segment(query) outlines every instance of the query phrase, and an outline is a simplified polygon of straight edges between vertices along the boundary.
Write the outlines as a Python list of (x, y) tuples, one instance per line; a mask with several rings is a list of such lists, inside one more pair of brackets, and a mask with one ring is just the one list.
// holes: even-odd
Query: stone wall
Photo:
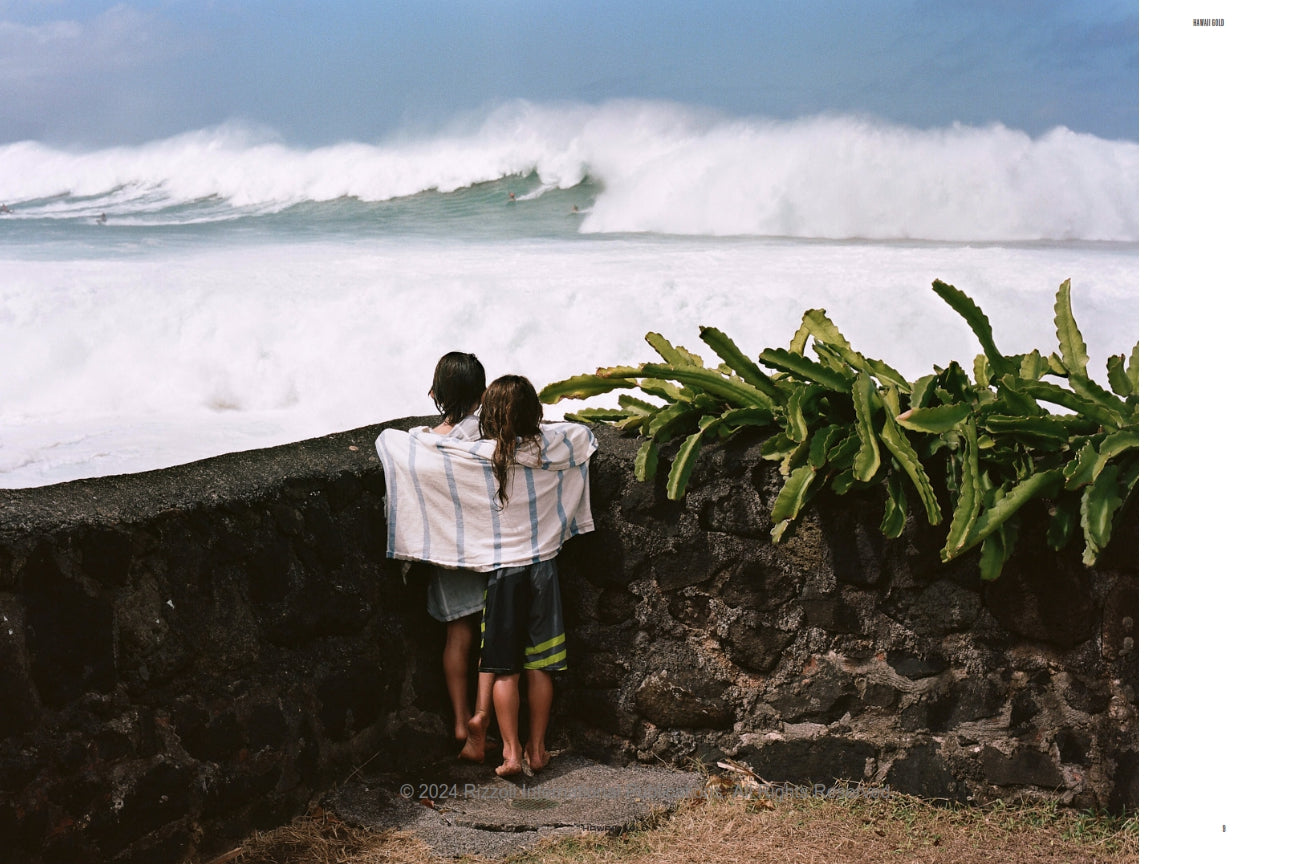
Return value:
[[(230, 455), (161, 471), (0, 494), (0, 861), (172, 861), (215, 854), (249, 831), (286, 822), (351, 772), (407, 769), (448, 755), (449, 736), (439, 650), (444, 631), (423, 612), (423, 584), (384, 558), (383, 479), (372, 445), (380, 426), (276, 448)], [(699, 460), (686, 502), (668, 502), (661, 487), (632, 480), (635, 442), (603, 430), (592, 472), (596, 533), (571, 540), (560, 559), (572, 663), (555, 704), (554, 742), (606, 758), (687, 764), (727, 757), (744, 760), (768, 779), (812, 783), (849, 779), (955, 801), (1031, 795), (1108, 808), (1137, 806), (1137, 512), (1117, 530), (1120, 544), (1097, 570), (1023, 547), (998, 583), (980, 584), (973, 561), (943, 567), (934, 556), (940, 538), (914, 524), (900, 541), (884, 541), (875, 529), (881, 515), (864, 499), (836, 499), (817, 505), (779, 547), (768, 542), (768, 502), (777, 489), (777, 472), (751, 448), (708, 449)]]

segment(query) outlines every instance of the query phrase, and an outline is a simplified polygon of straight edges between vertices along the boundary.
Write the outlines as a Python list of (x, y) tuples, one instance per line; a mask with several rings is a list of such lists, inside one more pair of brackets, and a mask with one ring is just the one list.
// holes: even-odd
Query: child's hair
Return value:
[(481, 402), (486, 385), (484, 368), (474, 354), (454, 351), (447, 353), (439, 360), (435, 370), (433, 383), (429, 393), (437, 407), (442, 412), (444, 422), (455, 426), (476, 409)]
[(538, 456), (540, 451), (540, 423), (542, 416), (542, 408), (535, 389), (527, 378), (516, 375), (505, 375), (493, 381), (482, 396), (480, 420), (480, 432), (483, 439), (494, 439), (496, 445), (492, 459), (492, 468), (497, 481), (500, 506), (506, 506), (509, 469), (516, 460), (516, 454), (521, 446), (534, 446)]

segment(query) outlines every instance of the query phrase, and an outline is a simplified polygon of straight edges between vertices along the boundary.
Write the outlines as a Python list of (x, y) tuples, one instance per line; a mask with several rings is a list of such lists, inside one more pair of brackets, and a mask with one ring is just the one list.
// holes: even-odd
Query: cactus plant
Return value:
[[(968, 322), (984, 351), (974, 359), (972, 379), (955, 361), (911, 382), (885, 363), (857, 353), (823, 310), (808, 310), (787, 348), (767, 348), (753, 362), (721, 330), (702, 326), (700, 336), (722, 362), (709, 369), (700, 357), (652, 332), (645, 337), (664, 362), (604, 368), (548, 385), (539, 394), (546, 403), (632, 388), (662, 401), (656, 404), (623, 392), (616, 408), (589, 408), (566, 415), (569, 419), (612, 424), (645, 436), (635, 461), (635, 476), (642, 481), (654, 478), (665, 444), (683, 438), (670, 463), (665, 489), (672, 500), (683, 498), (700, 445), (755, 427), (766, 434), (761, 456), (778, 463), (784, 483), (771, 508), (772, 537), (777, 543), (817, 493), (827, 487), (839, 495), (857, 489), (877, 489), (884, 498), (882, 532), (893, 539), (903, 531), (912, 495), (919, 513), (933, 526), (945, 519), (931, 473), (945, 478), (952, 509), (941, 557), (947, 562), (979, 547), (982, 578), (996, 579), (1016, 543), (1018, 511), (1030, 500), (1047, 499), (1051, 512), (1047, 540), (1056, 549), (1067, 545), (1079, 527), (1084, 540), (1083, 562), (1092, 566), (1111, 537), (1115, 516), (1138, 487), (1138, 349), (1107, 359), (1109, 391), (1089, 378), (1087, 349), (1071, 310), (1069, 280), (1060, 285), (1054, 308), (1059, 351), (1005, 356), (996, 346), (989, 320), (969, 296), (938, 279), (932, 289)], [(1043, 404), (1055, 405), (1070, 413), (1051, 413)]]

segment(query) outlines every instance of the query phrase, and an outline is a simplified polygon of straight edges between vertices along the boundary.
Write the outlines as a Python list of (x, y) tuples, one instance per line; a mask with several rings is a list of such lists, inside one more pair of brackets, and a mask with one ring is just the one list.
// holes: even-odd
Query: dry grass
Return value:
[[(1041, 805), (999, 805), (991, 807), (944, 807), (894, 793), (886, 798), (830, 800), (700, 799), (689, 801), (651, 826), (615, 837), (588, 835), (551, 840), (507, 860), (507, 864), (707, 864), (738, 860), (838, 864), (845, 861), (888, 862), (892, 864), (960, 864), (971, 861), (1130, 864), (1138, 860), (1138, 818), (1117, 819)], [(241, 849), (222, 857), (224, 864), (434, 864), (416, 840), (400, 833), (379, 834), (352, 828), (322, 812), (285, 827), (252, 837)]]
[(205, 864), (381, 864), (428, 864), (437, 860), (428, 856), (424, 845), (412, 836), (398, 832), (376, 832), (348, 825), (327, 812), (316, 810), (312, 815), (299, 818), (289, 825), (252, 835), (239, 847)]

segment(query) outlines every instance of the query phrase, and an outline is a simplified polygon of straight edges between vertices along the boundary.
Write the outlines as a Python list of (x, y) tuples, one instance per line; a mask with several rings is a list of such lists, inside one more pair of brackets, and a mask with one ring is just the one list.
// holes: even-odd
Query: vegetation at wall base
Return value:
[(1106, 359), (1107, 388), (1090, 377), (1087, 348), (1072, 311), (1070, 279), (1058, 288), (1054, 306), (1057, 351), (1004, 355), (995, 343), (989, 319), (967, 294), (937, 279), (932, 289), (969, 324), (981, 347), (970, 373), (954, 361), (910, 382), (885, 362), (859, 354), (821, 308), (807, 311), (787, 348), (766, 348), (753, 361), (716, 327), (700, 327), (700, 338), (720, 360), (718, 367), (707, 367), (700, 356), (654, 332), (645, 336), (662, 361), (604, 368), (545, 386), (539, 396), (548, 403), (630, 389), (657, 401), (622, 392), (616, 408), (589, 408), (566, 415), (571, 420), (614, 425), (644, 436), (634, 464), (637, 479), (652, 482), (662, 462), (667, 462), (666, 493), (674, 501), (684, 496), (701, 445), (753, 429), (765, 435), (761, 456), (777, 463), (784, 482), (771, 508), (772, 538), (777, 543), (818, 493), (869, 490), (883, 499), (882, 534), (898, 538), (910, 514), (946, 531), (941, 557), (947, 562), (979, 549), (981, 578), (995, 580), (1016, 545), (1022, 507), (1040, 500), (1048, 507), (1047, 542), (1056, 551), (1081, 542), (1083, 563), (1092, 567), (1109, 543), (1122, 509), (1136, 493), (1138, 481), (1139, 348)]
[[(859, 861), (936, 864), (972, 861), (1131, 864), (1139, 859), (1138, 816), (1113, 816), (1062, 808), (1053, 803), (999, 802), (984, 806), (951, 806), (893, 793), (885, 798), (810, 798), (806, 799), (706, 798), (686, 802), (633, 831), (614, 836), (592, 832), (550, 839), (503, 860), (509, 864), (622, 864), (648, 861), (669, 864), (738, 860), (826, 862)], [(486, 860), (474, 857), (454, 859), (433, 858), (415, 835), (405, 831), (375, 832), (349, 826), (327, 813), (319, 812), (287, 826), (250, 837), (237, 849), (205, 864), (267, 864), (291, 861), (300, 864), (322, 864), (345, 861), (354, 864), (428, 864)]]

